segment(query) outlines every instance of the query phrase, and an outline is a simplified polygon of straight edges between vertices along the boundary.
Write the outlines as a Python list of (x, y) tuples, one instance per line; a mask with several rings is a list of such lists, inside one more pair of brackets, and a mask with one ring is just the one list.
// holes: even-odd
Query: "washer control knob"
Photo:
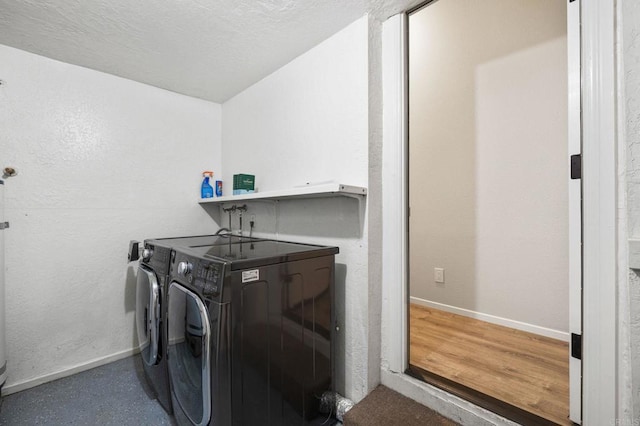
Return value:
[(144, 261), (149, 261), (150, 259), (153, 255), (153, 250), (148, 248), (145, 248), (142, 253), (143, 262)]
[(178, 265), (178, 274), (184, 276), (192, 272), (192, 264), (186, 261), (180, 261)]

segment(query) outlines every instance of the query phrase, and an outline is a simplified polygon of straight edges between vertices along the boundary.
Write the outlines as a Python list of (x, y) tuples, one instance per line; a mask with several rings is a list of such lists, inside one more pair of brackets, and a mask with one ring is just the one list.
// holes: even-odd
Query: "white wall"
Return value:
[[(227, 191), (231, 190), (232, 174), (247, 173), (256, 174), (256, 186), (262, 191), (291, 187), (309, 182), (335, 181), (353, 185), (368, 186), (368, 17), (365, 16), (253, 86), (223, 104), (223, 137), (224, 179)], [(343, 266), (338, 267), (337, 310), (341, 327), (336, 346), (336, 385), (339, 392), (358, 400), (368, 393), (368, 292), (368, 237), (365, 208), (367, 202), (344, 198), (250, 203), (248, 215), (256, 214), (256, 234), (287, 239), (339, 246), (340, 252), (335, 262), (346, 266), (346, 279), (339, 278), (345, 274)]]
[(126, 254), (129, 240), (211, 232), (218, 227), (197, 203), (201, 170), (221, 170), (221, 106), (83, 68), (66, 64), (0, 45), (0, 78), (7, 83), (0, 87), (0, 143), (3, 166), (15, 166), (20, 174), (6, 181), (6, 218), (12, 226), (6, 233), (6, 295), (8, 362), (8, 379), (4, 391), (16, 390), (64, 373), (129, 354), (136, 345), (134, 333), (135, 286), (133, 265), (127, 265)]
[(224, 179), (227, 191), (231, 190), (233, 174), (248, 173), (256, 175), (256, 186), (263, 191), (292, 187), (310, 182), (336, 181), (349, 184), (367, 186), (367, 149), (366, 136), (367, 124), (367, 21), (363, 18), (223, 104), (223, 137)]
[(618, 36), (622, 39), (619, 46), (620, 72), (619, 112), (621, 116), (619, 129), (620, 174), (619, 214), (622, 221), (619, 225), (620, 246), (619, 287), (619, 357), (620, 419), (636, 420), (640, 418), (640, 271), (629, 270), (626, 255), (627, 238), (640, 239), (640, 160), (640, 93), (640, 3), (635, 0), (624, 0), (618, 4), (620, 23)]
[[(507, 324), (564, 338), (568, 328), (567, 104), (566, 15), (564, 2), (530, 2), (450, 0), (429, 5), (409, 17), (410, 157), (410, 218), (411, 258), (410, 291), (414, 300), (432, 302), (453, 310)], [(445, 268), (445, 284), (434, 283), (435, 267)]]
[(568, 177), (566, 37), (560, 37), (480, 65), (476, 69), (476, 243), (475, 300), (471, 309), (563, 332), (568, 332), (568, 270)]

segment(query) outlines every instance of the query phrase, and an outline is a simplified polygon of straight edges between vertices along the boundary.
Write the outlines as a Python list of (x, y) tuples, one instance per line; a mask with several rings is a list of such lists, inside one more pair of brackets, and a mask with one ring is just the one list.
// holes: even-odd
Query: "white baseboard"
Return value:
[(129, 357), (139, 353), (139, 351), (136, 347), (103, 357), (56, 372), (33, 378), (25, 380), (21, 382), (5, 385), (2, 389), (2, 396), (5, 396), (25, 390), (45, 383), (72, 375), (84, 371)]
[(415, 304), (448, 312), (484, 321), (490, 323), (503, 326), (543, 336), (566, 342), (570, 342), (570, 334), (567, 332), (560, 331), (518, 321), (478, 312), (453, 306), (430, 301), (416, 297), (410, 296), (410, 302)]

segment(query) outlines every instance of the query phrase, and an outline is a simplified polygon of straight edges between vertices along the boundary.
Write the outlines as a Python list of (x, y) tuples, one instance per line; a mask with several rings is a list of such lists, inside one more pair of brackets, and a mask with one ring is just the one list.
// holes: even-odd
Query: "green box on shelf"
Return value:
[(255, 176), (247, 174), (235, 174), (233, 177), (233, 194), (236, 195), (249, 193), (253, 193), (255, 189)]

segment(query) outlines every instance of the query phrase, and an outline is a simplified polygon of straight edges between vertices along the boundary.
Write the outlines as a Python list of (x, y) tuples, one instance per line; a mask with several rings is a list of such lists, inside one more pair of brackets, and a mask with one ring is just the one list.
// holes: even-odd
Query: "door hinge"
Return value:
[(573, 333), (571, 335), (571, 356), (574, 358), (581, 360), (582, 354), (582, 335), (581, 335)]
[(581, 179), (582, 172), (582, 161), (581, 154), (571, 155), (571, 179)]
[(9, 222), (0, 222), (0, 230), (5, 230), (3, 229), (9, 228)]

